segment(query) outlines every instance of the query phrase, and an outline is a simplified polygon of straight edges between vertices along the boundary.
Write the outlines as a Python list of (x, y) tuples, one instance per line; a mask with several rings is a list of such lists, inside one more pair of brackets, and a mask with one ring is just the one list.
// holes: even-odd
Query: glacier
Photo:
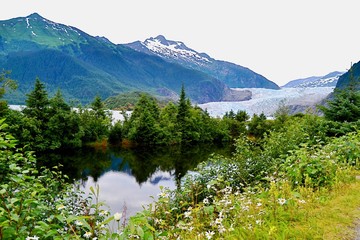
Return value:
[(273, 115), (279, 107), (283, 104), (287, 106), (294, 105), (307, 107), (308, 106), (315, 106), (327, 97), (334, 89), (334, 87), (324, 87), (318, 88), (282, 88), (278, 90), (259, 88), (243, 88), (239, 89), (235, 88), (235, 90), (250, 90), (252, 93), (252, 99), (247, 101), (235, 102), (211, 102), (197, 105), (202, 109), (207, 110), (211, 117), (222, 117), (227, 112), (233, 110), (235, 113), (240, 110), (244, 110), (251, 116), (254, 114), (258, 114), (264, 113), (268, 117), (273, 117)]

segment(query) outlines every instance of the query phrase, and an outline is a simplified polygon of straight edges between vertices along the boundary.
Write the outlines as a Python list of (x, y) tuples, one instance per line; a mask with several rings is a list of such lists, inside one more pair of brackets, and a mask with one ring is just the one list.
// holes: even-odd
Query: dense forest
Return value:
[[(241, 134), (248, 134), (258, 138), (271, 129), (276, 127), (277, 123), (270, 123), (263, 114), (259, 116), (255, 115), (250, 119), (246, 112), (242, 111), (235, 113), (231, 111), (222, 118), (211, 118), (207, 112), (196, 106), (192, 106), (190, 100), (186, 97), (185, 88), (182, 87), (179, 100), (175, 102), (170, 102), (160, 108), (157, 100), (147, 94), (141, 94), (130, 116), (123, 112), (124, 121), (112, 124), (112, 117), (110, 112), (106, 109), (105, 104), (98, 95), (89, 106), (72, 106), (65, 102), (60, 89), (50, 99), (44, 85), (37, 77), (33, 90), (27, 96), (25, 108), (20, 111), (11, 110), (4, 104), (1, 115), (9, 126), (9, 131), (24, 146), (37, 151), (45, 151), (74, 148), (78, 148), (90, 143), (105, 141), (111, 144), (124, 144), (128, 146), (144, 146), (207, 143), (219, 143), (233, 141)], [(4, 83), (8, 77), (3, 73)]]
[[(286, 106), (280, 106), (273, 120), (267, 120), (264, 114), (249, 117), (246, 112), (229, 112), (222, 118), (211, 118), (208, 113), (189, 103), (183, 86), (178, 101), (160, 108), (154, 99), (142, 94), (130, 117), (124, 114), (124, 121), (112, 124), (111, 118), (99, 96), (88, 106), (75, 108), (63, 100), (60, 90), (50, 99), (42, 82), (37, 79), (33, 90), (27, 95), (26, 106), (21, 112), (8, 109), (6, 101), (1, 103), (0, 140), (1, 153), (0, 158), (0, 239), (56, 239), (238, 239), (338, 239), (357, 218), (353, 210), (358, 209), (359, 185), (355, 178), (359, 173), (360, 145), (360, 93), (352, 85), (336, 92), (327, 105), (319, 107), (324, 116), (318, 116), (312, 113), (289, 115)], [(37, 168), (33, 151), (45, 151), (80, 147), (86, 144), (105, 140), (110, 144), (132, 146), (180, 145), (185, 147), (195, 143), (234, 141), (235, 151), (232, 157), (214, 156), (197, 166), (197, 174), (186, 174), (177, 190), (162, 189), (157, 201), (143, 211), (128, 219), (120, 213), (110, 214), (99, 199), (99, 188), (91, 187), (90, 196), (86, 198), (70, 184), (66, 183), (66, 178), (57, 169)], [(15, 87), (13, 83), (4, 72), (1, 76), (1, 98), (8, 86)], [(108, 225), (112, 220), (117, 225), (115, 230)], [(341, 203), (339, 197), (346, 197)]]

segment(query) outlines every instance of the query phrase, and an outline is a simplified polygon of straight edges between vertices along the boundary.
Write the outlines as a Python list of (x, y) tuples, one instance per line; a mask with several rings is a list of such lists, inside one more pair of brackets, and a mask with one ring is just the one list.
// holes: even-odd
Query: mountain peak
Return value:
[(160, 42), (164, 42), (164, 43), (169, 41), (162, 35), (158, 35), (158, 36), (153, 39), (156, 39), (160, 41)]
[(35, 12), (36, 13), (33, 13), (27, 16), (27, 18), (39, 18), (43, 19), (43, 17), (39, 14)]

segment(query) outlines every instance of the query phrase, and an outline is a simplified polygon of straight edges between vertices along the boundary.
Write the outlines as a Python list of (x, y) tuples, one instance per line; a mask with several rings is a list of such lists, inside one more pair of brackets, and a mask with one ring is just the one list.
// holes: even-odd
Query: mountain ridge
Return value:
[(285, 88), (295, 88), (316, 87), (335, 87), (339, 78), (345, 73), (343, 72), (335, 71), (330, 73), (323, 76), (313, 76), (305, 78), (298, 79), (290, 81), (282, 87)]
[[(29, 16), (0, 21), (0, 68), (13, 71), (10, 77), (18, 81), (19, 87), (16, 93), (5, 95), (11, 104), (23, 104), (27, 93), (33, 88), (33, 84), (37, 76), (44, 83), (50, 95), (60, 88), (67, 99), (88, 103), (97, 95), (103, 98), (114, 96), (120, 93), (132, 91), (143, 91), (153, 94), (166, 93), (171, 95), (179, 93), (183, 83), (190, 99), (196, 103), (201, 103), (213, 101), (221, 101), (225, 99), (244, 100), (244, 94), (236, 95), (223, 81), (212, 75), (194, 68), (190, 68), (176, 62), (171, 62), (153, 54), (147, 54), (133, 49), (124, 44), (114, 44), (105, 37), (92, 36), (75, 27), (60, 24), (44, 18), (35, 12)], [(186, 48), (185, 44), (181, 43), (178, 48)], [(209, 56), (202, 54), (203, 59)], [(250, 97), (246, 92), (245, 97)]]
[(126, 44), (125, 45), (140, 52), (156, 55), (170, 62), (177, 62), (186, 67), (198, 70), (215, 77), (219, 79), (232, 88), (240, 88), (255, 87), (262, 88), (279, 89), (279, 86), (273, 82), (245, 67), (236, 64), (221, 60), (217, 60), (204, 53), (200, 53), (186, 46), (183, 42), (179, 41), (168, 40), (163, 35), (159, 35), (153, 39), (153, 37), (149, 38), (142, 42), (138, 41)]

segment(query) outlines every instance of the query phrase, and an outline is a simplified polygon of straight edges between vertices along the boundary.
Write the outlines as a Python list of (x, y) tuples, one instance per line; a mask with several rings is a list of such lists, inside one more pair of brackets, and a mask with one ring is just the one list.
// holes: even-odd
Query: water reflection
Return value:
[(216, 153), (228, 156), (231, 152), (231, 148), (227, 146), (200, 145), (193, 147), (184, 147), (150, 148), (133, 150), (117, 148), (100, 149), (86, 148), (77, 151), (47, 154), (39, 157), (39, 161), (47, 165), (51, 165), (55, 163), (59, 163), (63, 164), (62, 171), (72, 179), (80, 181), (85, 192), (88, 192), (90, 187), (98, 184), (100, 188), (100, 199), (105, 201), (110, 207), (113, 212), (121, 212), (125, 204), (127, 211), (127, 216), (132, 215), (153, 200), (150, 196), (156, 197), (160, 190), (160, 185), (174, 190), (179, 184), (186, 172), (195, 168), (199, 162), (207, 160), (210, 154)]

